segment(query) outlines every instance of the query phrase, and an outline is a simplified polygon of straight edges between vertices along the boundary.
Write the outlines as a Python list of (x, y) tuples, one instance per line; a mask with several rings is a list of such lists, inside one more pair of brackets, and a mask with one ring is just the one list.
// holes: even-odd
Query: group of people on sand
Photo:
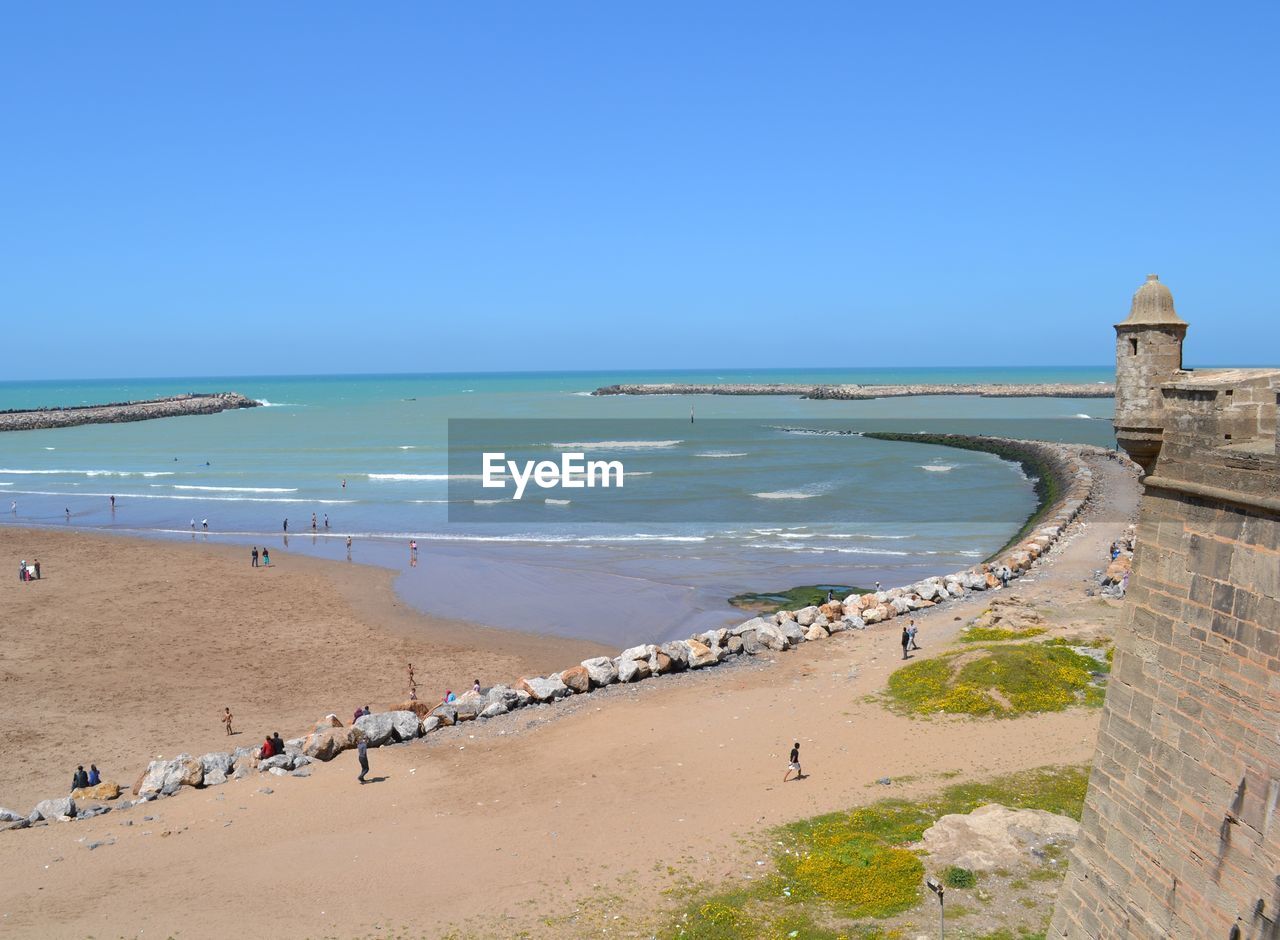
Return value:
[(251, 567), (270, 566), (270, 561), (269, 550), (265, 545), (260, 551), (255, 545), (251, 552)]
[(260, 747), (259, 759), (264, 760), (274, 756), (280, 755), (285, 753), (285, 745), (277, 730), (270, 736), (265, 737), (263, 743)]
[(86, 772), (83, 765), (79, 765), (76, 771), (73, 775), (73, 779), (71, 787), (72, 791), (96, 786), (102, 781), (97, 767), (92, 763), (88, 772)]
[(27, 582), (41, 579), (41, 567), (39, 559), (37, 557), (30, 566), (25, 560), (20, 561), (19, 574), (20, 581)]

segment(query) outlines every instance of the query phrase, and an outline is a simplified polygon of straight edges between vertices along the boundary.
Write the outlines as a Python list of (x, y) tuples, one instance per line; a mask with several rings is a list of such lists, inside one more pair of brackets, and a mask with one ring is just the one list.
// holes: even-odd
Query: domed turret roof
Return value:
[(1146, 281), (1133, 295), (1131, 311), (1127, 319), (1120, 325), (1188, 325), (1175, 312), (1172, 294), (1168, 287), (1160, 283), (1156, 274), (1149, 274)]

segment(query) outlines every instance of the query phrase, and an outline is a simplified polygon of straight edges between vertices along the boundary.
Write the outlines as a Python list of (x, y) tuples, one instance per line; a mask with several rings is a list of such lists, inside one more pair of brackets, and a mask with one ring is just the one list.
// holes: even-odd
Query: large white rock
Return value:
[(200, 759), (205, 777), (217, 771), (227, 776), (232, 772), (234, 761), (233, 755), (229, 753), (217, 752), (212, 752), (202, 756)]
[(788, 641), (789, 645), (795, 645), (804, 640), (804, 630), (797, 621), (785, 621), (776, 627)]
[(618, 670), (611, 659), (607, 657), (595, 657), (590, 659), (582, 661), (581, 665), (587, 669), (592, 685), (599, 687), (606, 686), (618, 681)]
[(814, 641), (828, 638), (829, 634), (827, 630), (821, 625), (815, 623), (809, 627), (805, 635), (806, 640), (810, 641)]
[(812, 625), (819, 612), (818, 606), (809, 606), (796, 611), (795, 619), (799, 626), (807, 628)]
[(776, 626), (776, 622), (772, 619), (768, 619), (760, 617), (756, 617), (744, 622), (729, 630), (730, 634), (739, 636), (749, 631), (757, 631), (763, 626)]
[(967, 814), (950, 814), (942, 817), (924, 833), (923, 846), (937, 866), (954, 865), (978, 871), (987, 871), (1033, 861), (1032, 850), (1051, 842), (1073, 842), (1079, 833), (1079, 824), (1070, 818), (1038, 810), (1013, 810), (997, 804), (987, 804)]
[[(369, 747), (378, 747), (392, 740), (394, 724), (389, 712), (364, 715), (355, 722), (354, 726), (364, 734)], [(260, 769), (269, 762), (263, 762), (259, 765)]]
[(706, 645), (696, 640), (685, 641), (689, 649), (689, 656), (688, 663), (691, 670), (717, 664), (720, 660), (717, 651)]
[(567, 695), (571, 692), (560, 679), (558, 675), (548, 677), (527, 677), (520, 680), (517, 685), (525, 691), (537, 702), (549, 702)]
[(652, 654), (657, 648), (655, 644), (646, 644), (626, 649), (620, 654), (618, 660), (649, 660)]
[[(792, 644), (780, 626), (764, 622), (754, 632), (755, 640), (762, 646), (769, 649), (779, 651), (785, 650)], [(744, 645), (750, 652), (750, 645), (744, 638)]]
[(651, 675), (651, 670), (647, 660), (639, 660), (619, 658), (616, 662), (618, 681), (624, 683), (638, 681), (647, 678)]
[(685, 641), (674, 641), (659, 645), (659, 652), (664, 653), (672, 662), (672, 671), (679, 671), (688, 667), (689, 661), (689, 649)]

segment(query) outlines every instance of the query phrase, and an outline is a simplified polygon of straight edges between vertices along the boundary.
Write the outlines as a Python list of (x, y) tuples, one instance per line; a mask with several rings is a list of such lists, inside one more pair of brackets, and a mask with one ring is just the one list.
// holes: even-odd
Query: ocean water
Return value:
[[(0, 409), (138, 399), (189, 391), (238, 391), (265, 403), (257, 409), (124, 424), (0, 434), (0, 521), (8, 525), (73, 526), (121, 533), (270, 545), (278, 564), (292, 551), (346, 560), (346, 536), (353, 538), (351, 561), (397, 567), (400, 594), (427, 612), (509, 628), (625, 643), (666, 638), (741, 618), (724, 600), (738, 591), (783, 589), (801, 583), (894, 584), (966, 566), (999, 548), (1035, 508), (1034, 489), (1019, 468), (988, 454), (859, 438), (858, 429), (940, 430), (1111, 444), (1111, 399), (992, 399), (945, 397), (848, 402), (769, 397), (591, 397), (591, 389), (616, 382), (1109, 382), (1107, 369), (899, 369), (384, 376), (210, 377), (167, 380), (0, 383)], [(476, 428), (484, 429), (485, 442), (527, 459), (555, 459), (573, 443), (595, 457), (625, 462), (627, 483), (620, 489), (532, 494), (518, 504), (477, 480)]]

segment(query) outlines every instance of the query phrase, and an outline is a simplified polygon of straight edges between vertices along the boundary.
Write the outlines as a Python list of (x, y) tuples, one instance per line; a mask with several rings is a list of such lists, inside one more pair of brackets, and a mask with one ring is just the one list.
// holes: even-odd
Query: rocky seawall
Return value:
[(972, 396), (1001, 398), (1022, 397), (1114, 398), (1113, 384), (1065, 383), (1043, 383), (1038, 384), (971, 384), (833, 385), (767, 384), (650, 384), (614, 385), (598, 388), (592, 394), (597, 396), (620, 395), (694, 395), (789, 396), (810, 399), (855, 400), (915, 396)]
[(192, 393), (192, 394), (155, 399), (75, 407), (0, 411), (0, 432), (56, 428), (90, 424), (119, 423), (189, 415), (211, 414), (234, 409), (258, 407), (260, 403), (237, 393)]
[(980, 565), (885, 590), (852, 595), (820, 605), (752, 618), (733, 627), (704, 631), (684, 640), (631, 647), (612, 657), (595, 657), (546, 676), (527, 676), (477, 692), (469, 691), (450, 704), (434, 705), (410, 700), (384, 712), (367, 715), (346, 726), (334, 715), (325, 716), (303, 735), (284, 741), (284, 753), (262, 759), (260, 750), (251, 748), (153, 761), (132, 784), (132, 798), (108, 806), (114, 785), (42, 801), (28, 814), (0, 808), (0, 820), (8, 830), (88, 818), (173, 794), (185, 787), (210, 787), (236, 779), (310, 775), (313, 763), (329, 761), (363, 741), (370, 747), (409, 741), (462, 722), (488, 720), (525, 707), (549, 706), (563, 699), (619, 683), (633, 683), (664, 675), (734, 663), (742, 657), (779, 653), (847, 631), (856, 630), (951, 602), (972, 593), (996, 589), (1034, 569), (1050, 554), (1094, 493), (1094, 477), (1085, 457), (1115, 455), (1104, 448), (1001, 438), (919, 434), (894, 436), (898, 439), (989, 451), (1020, 462), (1043, 483), (1041, 506), (1011, 543)]

